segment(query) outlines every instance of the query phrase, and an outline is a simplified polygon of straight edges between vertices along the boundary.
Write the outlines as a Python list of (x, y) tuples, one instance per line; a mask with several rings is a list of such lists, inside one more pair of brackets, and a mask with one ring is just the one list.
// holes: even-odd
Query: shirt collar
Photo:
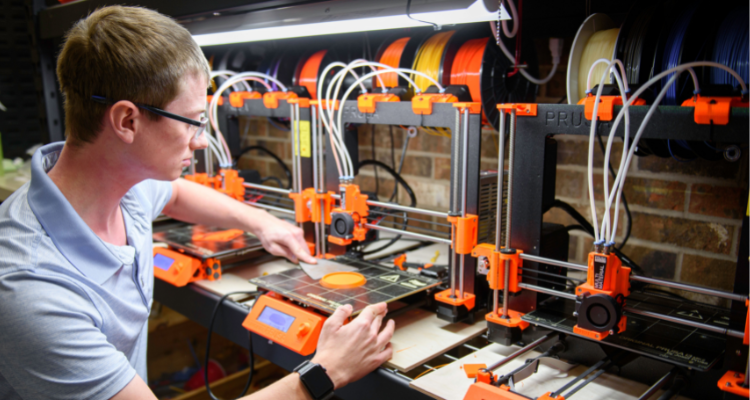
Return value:
[(55, 165), (63, 148), (64, 142), (56, 142), (44, 146), (37, 150), (32, 157), (31, 164), (31, 177), (28, 195), (28, 202), (31, 209), (57, 248), (74, 267), (89, 278), (101, 284), (111, 277), (123, 264), (104, 244), (103, 242), (80, 217), (53, 181), (48, 177), (47, 172)]

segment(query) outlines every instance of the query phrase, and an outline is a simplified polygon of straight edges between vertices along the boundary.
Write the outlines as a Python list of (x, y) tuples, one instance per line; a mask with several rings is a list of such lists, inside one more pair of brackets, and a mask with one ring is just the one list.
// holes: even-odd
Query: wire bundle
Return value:
[[(401, 58), (405, 48), (411, 37), (405, 37), (396, 40), (389, 45), (385, 50), (379, 60), (380, 63), (395, 68), (399, 67)], [(382, 75), (381, 77), (385, 87), (398, 87), (398, 75), (394, 72), (390, 72)], [(379, 83), (376, 79), (373, 83), (373, 87), (380, 87)], [(385, 69), (381, 67), (379, 70)]]
[(483, 59), (487, 43), (489, 38), (471, 39), (463, 44), (457, 52), (451, 69), (450, 82), (451, 85), (468, 85), (473, 102), (481, 102), (481, 93), (480, 76)]
[[(435, 34), (426, 41), (420, 48), (414, 61), (412, 69), (423, 73), (430, 77), (434, 80), (438, 80), (443, 55), (445, 48), (455, 31), (448, 31)], [(420, 92), (425, 91), (432, 83), (430, 80), (423, 76), (412, 74), (411, 76)]]
[[(596, 61), (602, 59), (611, 60), (613, 57), (615, 46), (619, 32), (619, 28), (615, 28), (596, 32), (588, 40), (583, 51), (579, 65), (578, 93), (580, 98), (586, 97), (588, 79), (583, 79), (586, 77), (592, 78), (597, 83), (608, 68), (606, 65), (596, 65), (589, 77), (589, 70)], [(607, 78), (604, 83), (611, 83), (611, 79)]]
[(304, 63), (298, 78), (298, 85), (306, 87), (312, 98), (317, 98), (317, 86), (318, 74), (323, 58), (327, 55), (327, 50), (320, 50), (309, 57)]
[[(693, 4), (685, 9), (680, 15), (671, 30), (665, 45), (662, 61), (662, 72), (675, 67), (680, 64), (684, 40), (687, 31), (693, 16), (697, 8), (697, 4)], [(677, 96), (677, 85), (669, 86), (666, 94), (665, 105), (677, 105), (678, 101)], [(661, 80), (662, 88), (667, 87), (667, 83), (671, 76), (666, 76)]]
[[(720, 26), (715, 42), (713, 53), (713, 61), (727, 66), (733, 70), (739, 73), (743, 80), (747, 81), (750, 80), (750, 76), (748, 63), (750, 54), (748, 49), (750, 46), (749, 39), (750, 31), (748, 21), (749, 6), (746, 4), (729, 13)], [(737, 81), (731, 74), (721, 69), (713, 69), (711, 76), (711, 83), (721, 85), (734, 85)]]

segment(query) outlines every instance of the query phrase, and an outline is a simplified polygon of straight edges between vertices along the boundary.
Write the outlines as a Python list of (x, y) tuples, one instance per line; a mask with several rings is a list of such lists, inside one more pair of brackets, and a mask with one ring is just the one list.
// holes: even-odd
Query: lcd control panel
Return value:
[(326, 318), (313, 311), (293, 304), (287, 301), (278, 299), (269, 295), (262, 295), (256, 301), (251, 311), (243, 323), (243, 327), (253, 332), (304, 356), (310, 355), (315, 351), (319, 335)]
[(201, 261), (194, 258), (170, 249), (159, 247), (154, 247), (154, 276), (160, 279), (179, 287), (184, 286), (191, 281), (196, 271), (200, 269), (201, 265)]

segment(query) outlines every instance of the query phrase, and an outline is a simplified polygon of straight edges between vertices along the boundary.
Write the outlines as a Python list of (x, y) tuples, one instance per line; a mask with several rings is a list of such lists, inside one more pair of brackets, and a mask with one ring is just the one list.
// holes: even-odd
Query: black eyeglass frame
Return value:
[[(151, 106), (134, 102), (132, 103), (140, 108), (147, 110), (155, 114), (189, 124), (195, 126), (205, 128), (208, 121), (206, 118), (204, 121), (197, 121), (186, 117), (171, 113), (161, 109)], [(118, 102), (101, 96), (91, 96), (92, 100), (101, 104), (114, 104)]]

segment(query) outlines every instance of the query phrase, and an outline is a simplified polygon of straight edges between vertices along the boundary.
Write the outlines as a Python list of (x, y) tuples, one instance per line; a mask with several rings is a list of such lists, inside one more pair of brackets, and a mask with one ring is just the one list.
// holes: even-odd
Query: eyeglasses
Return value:
[[(198, 121), (175, 114), (163, 110), (155, 107), (133, 102), (138, 107), (151, 112), (155, 114), (179, 121), (197, 127), (194, 138), (198, 139), (202, 135), (206, 128), (209, 119), (203, 116), (200, 121)], [(116, 101), (100, 96), (92, 96), (91, 98), (96, 102), (102, 104), (114, 104)]]

